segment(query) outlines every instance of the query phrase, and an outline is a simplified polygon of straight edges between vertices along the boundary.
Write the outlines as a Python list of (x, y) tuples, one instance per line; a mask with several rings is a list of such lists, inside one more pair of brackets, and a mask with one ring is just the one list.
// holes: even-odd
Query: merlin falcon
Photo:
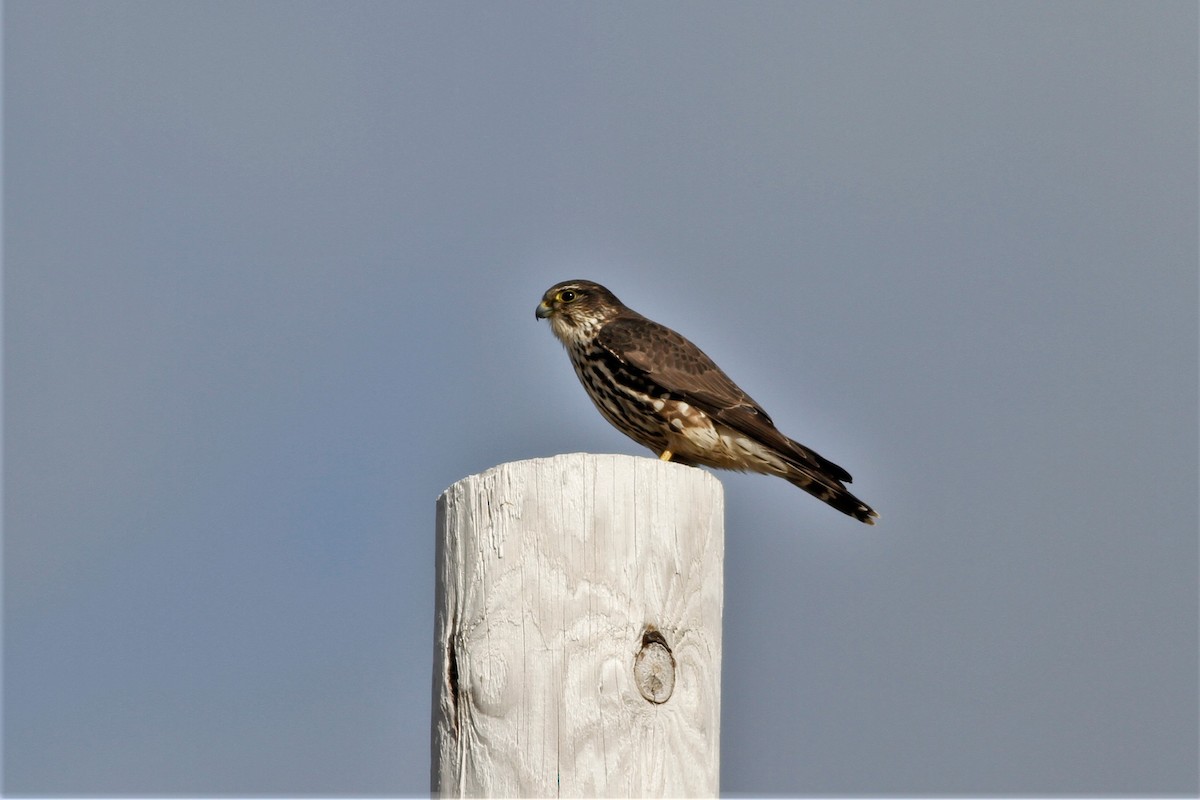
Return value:
[(663, 459), (685, 464), (778, 475), (841, 512), (871, 525), (879, 515), (844, 486), (853, 479), (845, 469), (780, 433), (766, 412), (694, 344), (676, 332), (627, 308), (606, 288), (591, 281), (573, 280), (556, 284), (545, 293), (535, 312), (538, 319), (548, 319), (555, 337), (565, 346), (577, 375), (599, 412), (616, 428)]

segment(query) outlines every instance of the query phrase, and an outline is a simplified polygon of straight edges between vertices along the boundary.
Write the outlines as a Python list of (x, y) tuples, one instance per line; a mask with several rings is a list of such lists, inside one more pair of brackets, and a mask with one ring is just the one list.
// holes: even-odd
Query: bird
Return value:
[(846, 470), (781, 433), (768, 414), (697, 346), (677, 332), (630, 309), (605, 287), (589, 280), (567, 280), (546, 290), (534, 313), (537, 319), (548, 320), (553, 333), (565, 348), (579, 380), (601, 415), (620, 431), (665, 461), (779, 476), (845, 514), (873, 526), (879, 514), (846, 488), (853, 478)]

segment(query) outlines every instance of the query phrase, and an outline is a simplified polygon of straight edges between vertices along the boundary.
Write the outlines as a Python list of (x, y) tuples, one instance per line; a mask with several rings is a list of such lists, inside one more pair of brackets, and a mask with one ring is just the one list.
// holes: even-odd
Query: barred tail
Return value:
[(873, 525), (879, 516), (877, 512), (850, 492), (839, 479), (804, 469), (794, 469), (783, 478), (839, 511), (869, 525)]

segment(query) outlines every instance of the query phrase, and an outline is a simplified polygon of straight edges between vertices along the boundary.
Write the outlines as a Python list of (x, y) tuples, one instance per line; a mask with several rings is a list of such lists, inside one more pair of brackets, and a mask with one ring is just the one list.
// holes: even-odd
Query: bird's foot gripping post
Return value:
[(432, 738), (432, 789), (441, 796), (596, 797), (718, 795), (723, 533), (723, 499), (721, 483), (707, 471), (631, 456), (574, 454), (505, 464), (455, 483), (439, 498)]
[(666, 448), (659, 456), (660, 461), (670, 461), (674, 455), (672, 451)]

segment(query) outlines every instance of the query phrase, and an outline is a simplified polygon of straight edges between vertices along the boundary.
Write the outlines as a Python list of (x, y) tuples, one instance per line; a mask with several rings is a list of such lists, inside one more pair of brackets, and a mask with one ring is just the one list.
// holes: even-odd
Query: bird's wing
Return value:
[(598, 344), (627, 367), (671, 394), (695, 406), (720, 422), (776, 450), (781, 456), (800, 465), (818, 469), (840, 481), (851, 482), (851, 476), (844, 469), (780, 433), (767, 413), (720, 369), (700, 348), (675, 331), (639, 315), (614, 319), (601, 329), (597, 338)]

